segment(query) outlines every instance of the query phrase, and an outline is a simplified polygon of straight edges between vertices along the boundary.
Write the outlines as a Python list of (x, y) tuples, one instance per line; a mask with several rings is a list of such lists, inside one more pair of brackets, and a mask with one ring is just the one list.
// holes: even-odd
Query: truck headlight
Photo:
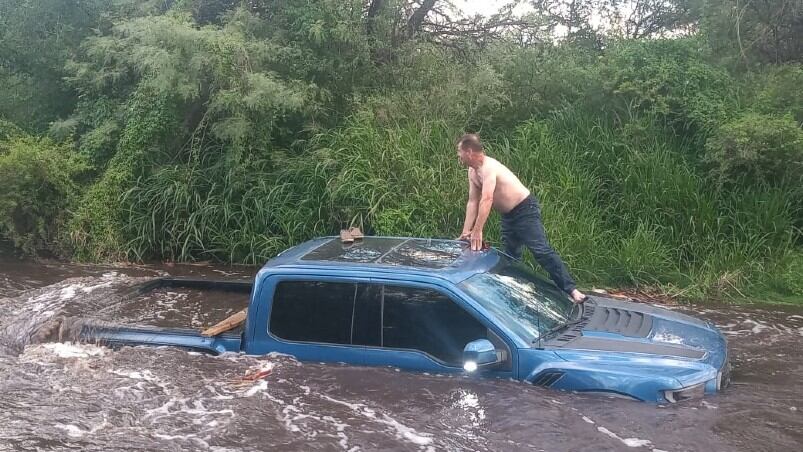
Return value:
[(675, 403), (684, 400), (698, 398), (703, 398), (705, 391), (705, 383), (702, 383), (677, 390), (664, 390), (663, 393), (664, 397), (671, 403)]

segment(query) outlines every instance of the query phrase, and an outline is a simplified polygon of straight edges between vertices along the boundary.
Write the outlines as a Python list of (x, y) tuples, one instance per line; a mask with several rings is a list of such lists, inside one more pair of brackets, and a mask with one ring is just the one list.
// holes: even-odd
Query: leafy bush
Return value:
[(597, 54), (565, 45), (530, 48), (494, 49), (490, 54), (492, 63), (502, 75), (504, 92), (509, 101), (494, 112), (494, 124), (499, 128), (509, 128), (511, 124), (517, 124), (530, 118), (545, 119), (550, 113), (563, 108), (569, 104), (580, 103), (597, 106), (601, 89), (601, 83), (599, 74), (600, 66)]
[(70, 239), (78, 258), (88, 260), (117, 259), (126, 257), (125, 246), (128, 239), (123, 231), (129, 207), (122, 202), (124, 193), (135, 185), (139, 179), (146, 175), (153, 159), (159, 156), (160, 147), (175, 128), (176, 102), (168, 97), (156, 95), (144, 88), (135, 94), (127, 105), (127, 115), (123, 132), (105, 172), (82, 196), (75, 213), (69, 220)]
[(0, 194), (0, 235), (9, 240), (23, 253), (34, 255), (41, 252), (62, 250), (60, 236), (66, 218), (80, 191), (76, 179), (87, 169), (87, 165), (69, 146), (57, 144), (49, 140), (30, 137), (18, 137), (0, 143), (0, 178), (3, 182)]
[(735, 120), (724, 124), (706, 143), (706, 160), (711, 166), (712, 176), (722, 184), (745, 184), (749, 186), (761, 185), (799, 187), (803, 182), (803, 131), (791, 117), (780, 117), (751, 113), (747, 113)]
[(11, 122), (0, 119), (0, 141), (7, 140), (18, 137), (24, 135), (24, 133), (18, 126)]
[(782, 265), (778, 275), (780, 289), (785, 290), (796, 296), (803, 296), (803, 253), (791, 254), (786, 258), (782, 260)]
[(615, 100), (615, 109), (629, 116), (635, 113), (646, 113), (666, 118), (679, 132), (692, 133), (711, 130), (734, 114), (738, 108), (734, 80), (724, 69), (709, 63), (710, 50), (696, 38), (616, 42), (604, 57), (601, 75), (608, 93), (606, 97)]
[(799, 124), (803, 125), (803, 85), (803, 65), (797, 63), (796, 65), (774, 66), (768, 68), (757, 77), (748, 78), (748, 82), (757, 84), (759, 89), (755, 101), (757, 110), (763, 113), (772, 114), (790, 114)]

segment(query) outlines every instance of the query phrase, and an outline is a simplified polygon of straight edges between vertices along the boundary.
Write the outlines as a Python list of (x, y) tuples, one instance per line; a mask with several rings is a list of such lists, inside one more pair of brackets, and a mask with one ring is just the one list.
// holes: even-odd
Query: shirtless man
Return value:
[(483, 229), (492, 207), (502, 215), (502, 234), (506, 253), (517, 259), (521, 259), (523, 245), (529, 249), (538, 263), (547, 271), (556, 285), (567, 293), (575, 303), (585, 302), (586, 296), (577, 289), (575, 283), (562, 260), (549, 244), (541, 221), (539, 204), (530, 192), (510, 170), (498, 161), (486, 155), (479, 137), (474, 134), (466, 134), (459, 139), (457, 146), (458, 157), (461, 164), (468, 167), (469, 197), (466, 209), (466, 216), (460, 240), (469, 240), (473, 251), (482, 249)]

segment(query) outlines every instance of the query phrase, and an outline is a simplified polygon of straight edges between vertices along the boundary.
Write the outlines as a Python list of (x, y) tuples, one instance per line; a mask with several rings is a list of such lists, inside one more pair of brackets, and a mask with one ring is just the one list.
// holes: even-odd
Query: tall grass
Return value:
[[(638, 121), (624, 124), (606, 123), (569, 110), (546, 120), (525, 122), (509, 135), (497, 135), (487, 141), (488, 153), (512, 168), (540, 199), (548, 237), (583, 286), (643, 286), (690, 298), (743, 296), (765, 290), (795, 292), (800, 258), (793, 245), (800, 233), (794, 229), (792, 203), (782, 191), (769, 189), (720, 190), (708, 183), (693, 158), (694, 152), (661, 128), (643, 129)], [(123, 196), (128, 207), (127, 252), (131, 258), (206, 259), (257, 264), (290, 245), (352, 225), (361, 225), (369, 234), (435, 237), (456, 237), (462, 225), (467, 192), (466, 174), (455, 159), (454, 140), (462, 131), (443, 122), (413, 121), (384, 123), (366, 113), (354, 116), (345, 126), (316, 135), (301, 155), (266, 158), (194, 160), (160, 167)], [(499, 223), (494, 213), (486, 229), (486, 238), (500, 246)]]

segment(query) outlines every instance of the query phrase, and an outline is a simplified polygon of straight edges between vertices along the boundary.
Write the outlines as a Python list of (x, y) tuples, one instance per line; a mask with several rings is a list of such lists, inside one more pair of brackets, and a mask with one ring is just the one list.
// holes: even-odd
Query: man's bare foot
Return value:
[(587, 300), (587, 296), (583, 294), (583, 293), (576, 289), (573, 289), (570, 295), (574, 303), (578, 303), (577, 304), (585, 302)]

